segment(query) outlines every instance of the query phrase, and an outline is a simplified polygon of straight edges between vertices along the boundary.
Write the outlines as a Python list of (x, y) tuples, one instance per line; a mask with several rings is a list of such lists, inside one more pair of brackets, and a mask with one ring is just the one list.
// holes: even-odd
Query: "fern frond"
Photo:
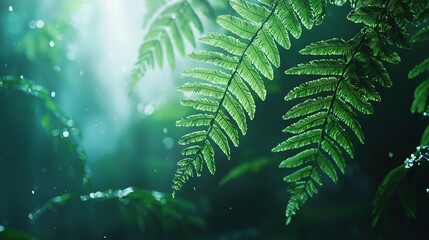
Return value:
[[(411, 108), (411, 112), (414, 113), (416, 112), (427, 116), (429, 111), (428, 99), (429, 97), (429, 78), (420, 83), (414, 92), (414, 99)], [(421, 75), (425, 72), (429, 72), (429, 58), (427, 58), (415, 66), (408, 74), (408, 78), (411, 79), (415, 78)], [(417, 31), (417, 33), (411, 37), (414, 43), (429, 41), (429, 26), (427, 22)], [(417, 16), (419, 16), (416, 20), (420, 23), (422, 17), (425, 16), (429, 18), (429, 4), (426, 4), (417, 9)]]
[(22, 77), (8, 76), (4, 76), (0, 78), (0, 90), (7, 91), (18, 91), (28, 95), (40, 101), (45, 109), (53, 116), (58, 125), (58, 129), (48, 129), (48, 131), (53, 133), (52, 136), (64, 139), (70, 149), (73, 149), (78, 159), (78, 163), (80, 174), (82, 174), (82, 181), (84, 185), (89, 185), (91, 176), (90, 170), (87, 164), (87, 156), (80, 143), (81, 137), (79, 127), (73, 119), (64, 114), (58, 105), (53, 100), (52, 93), (45, 87), (31, 80), (26, 79)]
[(182, 104), (207, 113), (196, 114), (178, 121), (176, 126), (195, 127), (205, 127), (205, 130), (197, 130), (185, 135), (178, 143), (191, 146), (191, 150), (184, 151), (186, 158), (179, 161), (179, 168), (176, 172), (172, 187), (175, 191), (179, 190), (187, 180), (195, 174), (199, 176), (201, 174), (203, 161), (213, 175), (215, 170), (213, 143), (230, 159), (230, 142), (237, 147), (239, 142), (239, 131), (245, 136), (247, 129), (247, 118), (254, 119), (256, 108), (253, 92), (263, 101), (266, 96), (266, 90), (262, 79), (274, 79), (274, 67), (280, 67), (280, 55), (278, 45), (289, 50), (290, 44), (289, 33), (297, 39), (301, 34), (301, 21), (305, 27), (310, 28), (316, 24), (324, 17), (324, 2), (320, 0), (292, 1), (282, 0), (265, 0), (256, 3), (245, 0), (230, 0), (230, 5), (239, 16), (224, 15), (217, 18), (217, 23), (232, 34), (209, 34), (201, 37), (200, 42), (218, 48), (214, 51), (198, 51), (188, 55), (191, 59), (214, 65), (220, 68), (215, 70), (207, 68), (197, 68), (185, 71), (183, 75), (204, 81), (204, 83), (186, 83), (178, 89), (194, 94), (196, 98), (182, 100)]
[(196, 44), (195, 33), (203, 33), (203, 27), (199, 13), (208, 17), (214, 17), (213, 9), (207, 0), (192, 1), (190, 0), (180, 0), (171, 2), (159, 10), (154, 16), (148, 27), (142, 43), (139, 49), (138, 58), (132, 72), (132, 85), (136, 85), (137, 81), (143, 78), (148, 70), (158, 68), (162, 69), (166, 58), (171, 69), (174, 69), (176, 65), (176, 54), (184, 56), (187, 42), (194, 48)]
[[(351, 135), (355, 136), (360, 142), (364, 144), (364, 135), (360, 124), (357, 118), (356, 111), (366, 114), (374, 113), (371, 101), (379, 101), (379, 96), (374, 87), (375, 83), (385, 87), (390, 87), (392, 83), (382, 61), (395, 62), (395, 56), (390, 49), (391, 45), (398, 48), (405, 47), (409, 39), (404, 35), (396, 34), (403, 31), (408, 19), (405, 11), (399, 12), (394, 5), (388, 0), (383, 3), (367, 1), (364, 6), (355, 8), (348, 16), (349, 21), (366, 25), (362, 31), (349, 41), (334, 39), (316, 42), (304, 48), (300, 53), (305, 55), (328, 56), (340, 56), (336, 58), (313, 60), (306, 64), (302, 64), (287, 70), (285, 74), (302, 75), (318, 75), (323, 77), (299, 85), (286, 95), (285, 100), (289, 101), (303, 98), (304, 100), (293, 107), (282, 117), (286, 120), (297, 119), (290, 126), (286, 127), (283, 131), (292, 135), (272, 149), (274, 152), (295, 151), (294, 155), (281, 162), (279, 167), (295, 169), (283, 179), (289, 183), (289, 191), (291, 195), (286, 210), (287, 225), (305, 202), (317, 192), (317, 186), (322, 184), (322, 173), (334, 182), (338, 181), (337, 169), (344, 174), (346, 164), (344, 154), (348, 154), (353, 159), (354, 153)], [(406, 37), (405, 41), (397, 40)]]

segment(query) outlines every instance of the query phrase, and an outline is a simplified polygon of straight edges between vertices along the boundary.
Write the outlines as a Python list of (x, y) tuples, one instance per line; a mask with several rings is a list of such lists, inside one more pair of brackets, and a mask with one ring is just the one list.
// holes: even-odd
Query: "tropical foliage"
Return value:
[[(282, 118), (295, 121), (283, 130), (291, 136), (273, 149), (274, 152), (293, 151), (293, 155), (280, 163), (280, 168), (291, 168), (295, 169), (283, 179), (288, 183), (291, 196), (286, 209), (287, 224), (304, 203), (318, 191), (318, 187), (323, 184), (323, 174), (334, 182), (338, 182), (338, 172), (345, 173), (346, 157), (354, 158), (353, 135), (364, 144), (364, 134), (356, 113), (373, 114), (372, 102), (382, 101), (376, 86), (391, 87), (393, 83), (384, 64), (398, 64), (401, 59), (394, 49), (411, 49), (412, 42), (407, 32), (407, 27), (419, 21), (425, 23), (428, 6), (424, 1), (404, 1), (398, 0), (368, 1), (351, 1), (352, 9), (346, 19), (357, 24), (363, 24), (363, 28), (350, 40), (335, 38), (313, 43), (301, 50), (300, 54), (316, 56), (318, 60), (313, 60), (306, 64), (301, 64), (286, 71), (287, 75), (319, 75), (317, 79), (303, 83), (286, 94), (285, 101), (305, 100), (292, 107)], [(179, 167), (173, 180), (173, 195), (194, 175), (200, 176), (205, 165), (212, 175), (216, 170), (214, 144), (229, 160), (231, 153), (230, 143), (238, 147), (240, 133), (245, 136), (247, 129), (247, 118), (254, 119), (256, 106), (253, 94), (264, 100), (266, 95), (263, 79), (275, 79), (273, 67), (280, 67), (280, 56), (278, 46), (289, 49), (291, 45), (289, 34), (296, 38), (300, 37), (303, 26), (308, 29), (321, 23), (325, 15), (325, 5), (329, 3), (341, 6), (347, 1), (299, 1), (265, 0), (258, 3), (241, 0), (231, 0), (230, 4), (240, 17), (226, 15), (218, 17), (216, 22), (232, 34), (214, 33), (200, 37), (200, 41), (215, 48), (215, 51), (198, 51), (188, 55), (191, 59), (214, 65), (216, 69), (204, 68), (195, 68), (184, 72), (185, 76), (204, 81), (186, 83), (178, 89), (193, 97), (181, 101), (181, 105), (193, 108), (200, 112), (181, 119), (175, 124), (180, 127), (191, 127), (192, 131), (181, 138), (178, 143), (187, 147), (182, 151), (184, 158), (177, 163)], [(419, 93), (418, 103), (413, 103), (414, 109), (425, 110), (427, 96)], [(409, 73), (411, 78), (426, 70), (428, 61), (426, 60)], [(427, 37), (427, 29), (422, 29), (413, 39), (423, 39)], [(420, 86), (419, 92), (425, 91), (425, 87)]]

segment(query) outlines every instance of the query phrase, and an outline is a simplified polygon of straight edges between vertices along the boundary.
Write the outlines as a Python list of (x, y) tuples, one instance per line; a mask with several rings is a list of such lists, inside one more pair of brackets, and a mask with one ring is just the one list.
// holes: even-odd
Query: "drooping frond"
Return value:
[(203, 225), (205, 221), (196, 214), (197, 207), (192, 203), (184, 199), (174, 199), (169, 195), (156, 191), (150, 191), (131, 187), (117, 190), (98, 191), (83, 195), (76, 195), (69, 193), (57, 196), (51, 199), (42, 206), (28, 215), (31, 221), (38, 221), (47, 211), (54, 211), (58, 208), (67, 204), (72, 201), (87, 202), (93, 202), (108, 201), (117, 205), (122, 211), (125, 218), (130, 218), (138, 223), (142, 231), (146, 229), (145, 223), (152, 221), (160, 221), (161, 227), (171, 227), (177, 225), (183, 226), (196, 225)]
[(280, 67), (279, 45), (287, 50), (291, 46), (289, 34), (298, 39), (302, 31), (301, 23), (308, 29), (320, 22), (324, 15), (324, 0), (291, 1), (283, 0), (265, 0), (255, 3), (244, 0), (231, 0), (230, 5), (237, 12), (239, 16), (224, 15), (217, 18), (217, 23), (232, 34), (214, 33), (200, 37), (200, 41), (217, 49), (216, 51), (198, 51), (189, 55), (190, 59), (214, 65), (216, 69), (204, 68), (195, 68), (184, 72), (185, 76), (201, 80), (193, 83), (186, 83), (178, 89), (193, 96), (181, 101), (181, 105), (191, 107), (200, 112), (177, 121), (177, 127), (193, 127), (192, 132), (185, 135), (179, 140), (179, 144), (186, 146), (182, 153), (186, 157), (178, 162), (179, 168), (176, 172), (172, 187), (175, 191), (179, 190), (187, 180), (195, 174), (199, 177), (205, 164), (212, 175), (216, 172), (214, 144), (229, 158), (230, 154), (230, 143), (237, 147), (239, 142), (239, 133), (245, 135), (247, 130), (247, 117), (253, 119), (255, 115), (256, 104), (253, 94), (264, 100), (266, 96), (266, 90), (263, 82), (263, 78), (274, 79), (274, 67)]
[[(416, 202), (410, 191), (410, 184), (406, 180), (409, 168), (423, 164), (427, 164), (429, 161), (429, 127), (426, 128), (422, 135), (420, 142), (420, 146), (417, 147), (415, 152), (405, 159), (404, 163), (388, 172), (384, 178), (378, 189), (373, 202), (373, 208), (372, 213), (373, 217), (372, 228), (376, 227), (382, 221), (385, 225), (387, 221), (391, 221), (392, 217), (389, 213), (389, 209), (394, 209), (395, 215), (397, 215), (398, 209), (398, 205), (402, 208), (408, 218), (416, 218), (417, 208)], [(429, 40), (428, 22), (429, 18), (429, 2), (425, 1), (412, 1), (412, 8), (414, 12), (413, 20), (415, 25), (422, 25), (415, 35), (410, 38), (413, 43), (425, 42)], [(417, 87), (414, 93), (414, 100), (411, 107), (411, 112), (423, 114), (423, 116), (428, 116), (429, 79), (426, 79)], [(423, 74), (424, 72), (429, 71), (429, 58), (412, 68), (408, 75), (410, 79), (415, 78)], [(429, 192), (428, 187), (424, 191)]]
[(184, 55), (187, 43), (195, 47), (196, 43), (195, 34), (196, 31), (200, 33), (204, 30), (199, 13), (208, 17), (214, 17), (213, 9), (207, 0), (179, 0), (177, 1), (170, 1), (167, 5), (162, 8), (153, 16), (138, 52), (138, 58), (132, 73), (132, 83), (133, 85), (145, 75), (149, 69), (162, 68), (166, 61), (173, 70), (176, 64), (176, 55)]
[(87, 165), (87, 157), (85, 152), (80, 143), (81, 136), (79, 128), (74, 120), (64, 114), (58, 106), (53, 100), (54, 92), (50, 92), (49, 90), (33, 81), (21, 77), (9, 76), (0, 77), (0, 90), (7, 91), (19, 91), (33, 97), (41, 102), (43, 106), (54, 118), (59, 125), (59, 129), (48, 129), (54, 137), (62, 138), (75, 152), (79, 160), (79, 165), (81, 173), (83, 176), (83, 184), (85, 185), (89, 183), (90, 177), (89, 167)]
[[(400, 190), (404, 188), (404, 180), (408, 172), (406, 168), (402, 164), (395, 168), (388, 173), (384, 178), (378, 189), (375, 197), (373, 203), (372, 215), (373, 215), (372, 223), (372, 227), (375, 227), (379, 222), (384, 213), (385, 208), (389, 203), (391, 201), (395, 199), (395, 194), (397, 194)], [(415, 205), (409, 204), (402, 204), (402, 208), (408, 208), (409, 215), (415, 215)], [(401, 194), (402, 198), (407, 197), (407, 194)]]
[(366, 24), (361, 32), (349, 41), (345, 41), (341, 39), (332, 39), (311, 44), (303, 49), (301, 53), (306, 55), (327, 56), (333, 56), (333, 58), (314, 60), (306, 64), (301, 64), (286, 71), (287, 74), (300, 75), (320, 75), (317, 79), (303, 83), (289, 92), (284, 99), (288, 101), (300, 99), (304, 99), (288, 111), (282, 118), (295, 121), (284, 129), (285, 133), (291, 134), (290, 138), (274, 147), (273, 152), (282, 152), (292, 150), (296, 153), (282, 162), (279, 167), (296, 169), (283, 179), (288, 183), (291, 196), (286, 209), (287, 223), (290, 223), (292, 217), (309, 198), (316, 194), (323, 181), (322, 175), (325, 175), (334, 182), (338, 181), (338, 170), (343, 174), (346, 166), (344, 154), (353, 158), (354, 154), (352, 135), (364, 144), (364, 135), (356, 113), (373, 114), (373, 108), (370, 101), (379, 101), (380, 97), (375, 88), (377, 84), (386, 87), (390, 87), (392, 82), (382, 61), (397, 62), (397, 54), (390, 50), (391, 46), (404, 48), (409, 46), (409, 40), (404, 29), (410, 18), (405, 17), (406, 13), (398, 10), (399, 0), (386, 1), (364, 1), (366, 4), (359, 5), (348, 15), (348, 19), (353, 22)]

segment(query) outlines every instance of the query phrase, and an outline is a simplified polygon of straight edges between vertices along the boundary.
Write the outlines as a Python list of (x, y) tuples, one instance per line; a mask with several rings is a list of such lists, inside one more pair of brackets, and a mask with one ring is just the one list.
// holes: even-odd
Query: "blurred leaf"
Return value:
[(266, 158), (262, 158), (251, 161), (246, 161), (242, 163), (234, 168), (223, 177), (219, 182), (219, 186), (222, 186), (229, 182), (233, 180), (235, 180), (248, 174), (254, 174), (259, 172), (265, 168), (275, 163), (271, 160), (273, 159)]
[(194, 213), (197, 211), (196, 205), (184, 199), (177, 198), (173, 198), (169, 195), (159, 192), (128, 187), (124, 189), (116, 190), (99, 191), (75, 197), (71, 194), (65, 194), (53, 198), (46, 203), (40, 208), (35, 210), (29, 216), (32, 220), (36, 221), (48, 210), (54, 210), (58, 207), (66, 204), (73, 200), (84, 202), (89, 202), (112, 201), (120, 206), (124, 217), (135, 221), (142, 231), (145, 231), (147, 222), (159, 222), (163, 228), (168, 229), (178, 225), (182, 225), (186, 227), (191, 226), (205, 226), (205, 221)]
[(87, 158), (86, 154), (80, 143), (81, 136), (80, 135), (80, 129), (75, 121), (63, 113), (53, 100), (54, 92), (50, 92), (47, 88), (34, 82), (35, 81), (28, 80), (22, 77), (8, 76), (0, 77), (0, 91), (19, 91), (40, 101), (45, 109), (48, 111), (49, 115), (43, 115), (41, 125), (50, 132), (53, 134), (54, 139), (58, 139), (65, 143), (70, 150), (74, 151), (79, 161), (79, 168), (81, 172), (83, 180), (83, 184), (85, 185), (89, 183), (90, 173), (86, 162)]
[(5, 227), (0, 225), (0, 239), (3, 240), (36, 240), (38, 239), (34, 237), (14, 229), (9, 228), (5, 228)]
[[(70, 20), (65, 18), (61, 19), (56, 19), (44, 22), (41, 20), (30, 20), (31, 28), (27, 31), (16, 45), (16, 49), (19, 53), (23, 53), (31, 61), (38, 62), (42, 59), (50, 64), (56, 64), (65, 56), (66, 48), (65, 39), (72, 35), (76, 34)], [(37, 26), (43, 26), (40, 28)]]

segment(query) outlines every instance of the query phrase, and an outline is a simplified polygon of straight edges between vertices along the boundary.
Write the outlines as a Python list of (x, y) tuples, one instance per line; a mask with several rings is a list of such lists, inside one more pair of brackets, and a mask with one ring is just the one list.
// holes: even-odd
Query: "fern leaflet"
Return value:
[(366, 24), (362, 31), (349, 41), (338, 39), (332, 39), (311, 44), (302, 50), (301, 54), (321, 56), (340, 56), (336, 59), (329, 59), (313, 60), (306, 64), (301, 64), (286, 71), (287, 74), (300, 75), (320, 75), (321, 78), (304, 83), (289, 92), (284, 99), (288, 101), (306, 97), (306, 100), (292, 107), (284, 116), (284, 120), (299, 119), (283, 130), (292, 135), (287, 140), (277, 145), (272, 151), (279, 152), (293, 150), (299, 152), (280, 163), (280, 168), (293, 168), (297, 169), (283, 179), (290, 184), (289, 191), (291, 196), (286, 209), (287, 225), (292, 218), (304, 203), (318, 191), (317, 186), (322, 186), (322, 173), (334, 182), (338, 181), (337, 169), (344, 174), (346, 164), (343, 151), (353, 159), (354, 151), (350, 133), (356, 137), (360, 142), (364, 144), (364, 135), (360, 124), (357, 119), (356, 111), (366, 114), (373, 114), (373, 108), (370, 101), (379, 101), (380, 97), (375, 88), (376, 83), (385, 87), (390, 87), (392, 82), (381, 60), (395, 62), (397, 54), (390, 51), (390, 46), (405, 48), (409, 46), (409, 42), (405, 32), (404, 27), (408, 20), (398, 9), (399, 0), (388, 0), (384, 3), (377, 1), (361, 1), (359, 6), (351, 11), (348, 18), (351, 22)]
[(179, 144), (187, 146), (182, 154), (186, 157), (178, 162), (179, 167), (173, 179), (172, 187), (174, 191), (180, 190), (186, 181), (195, 174), (200, 177), (204, 164), (212, 175), (216, 171), (213, 145), (217, 145), (222, 152), (229, 158), (230, 154), (230, 142), (237, 147), (239, 142), (239, 132), (245, 136), (247, 129), (247, 117), (253, 119), (255, 115), (256, 104), (252, 92), (256, 94), (261, 100), (265, 100), (266, 90), (263, 81), (264, 77), (271, 80), (275, 77), (273, 67), (280, 67), (280, 61), (278, 45), (286, 49), (290, 48), (289, 34), (296, 38), (301, 37), (301, 21), (307, 29), (318, 23), (318, 19), (322, 19), (324, 14), (324, 4), (323, 0), (305, 1), (264, 0), (259, 4), (244, 0), (231, 0), (230, 5), (240, 16), (223, 15), (217, 18), (217, 23), (234, 35), (234, 36), (219, 33), (202, 36), (200, 40), (203, 43), (219, 49), (215, 51), (200, 51), (189, 54), (190, 59), (218, 66), (216, 70), (208, 68), (195, 68), (184, 72), (185, 76), (201, 80), (204, 82), (187, 83), (180, 87), (179, 90), (196, 96), (181, 101), (181, 105), (191, 107), (204, 113), (192, 115), (177, 121), (177, 127), (196, 127), (203, 126), (206, 130), (197, 130), (185, 135), (179, 140)]

